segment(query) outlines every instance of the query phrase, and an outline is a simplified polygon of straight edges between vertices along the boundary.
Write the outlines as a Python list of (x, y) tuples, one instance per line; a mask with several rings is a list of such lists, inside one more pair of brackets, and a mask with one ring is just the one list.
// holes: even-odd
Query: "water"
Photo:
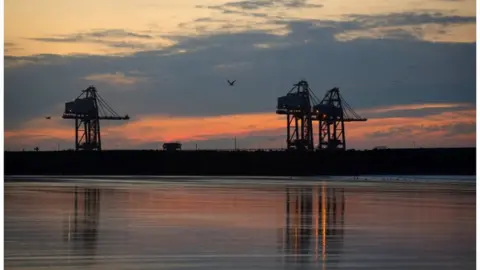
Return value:
[(428, 181), (411, 179), (406, 182), (381, 179), (356, 181), (327, 178), (273, 178), (165, 177), (105, 177), (93, 179), (89, 177), (23, 177), (15, 179), (9, 177), (5, 185), (5, 269), (35, 269), (43, 267), (50, 269), (336, 269), (475, 269), (475, 180), (444, 179)]

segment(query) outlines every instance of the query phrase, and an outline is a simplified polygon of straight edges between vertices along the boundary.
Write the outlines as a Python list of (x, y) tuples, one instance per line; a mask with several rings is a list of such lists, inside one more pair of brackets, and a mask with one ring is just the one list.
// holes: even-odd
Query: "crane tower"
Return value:
[(318, 149), (323, 149), (336, 150), (334, 149), (346, 150), (346, 145), (345, 122), (354, 122), (367, 121), (367, 119), (359, 116), (343, 98), (340, 94), (339, 89), (336, 87), (327, 92), (325, 96), (321, 102), (313, 107), (316, 115), (316, 119), (319, 123)]
[(277, 101), (277, 109), (276, 114), (287, 115), (287, 150), (314, 150), (314, 141), (312, 120), (313, 116), (312, 109), (314, 102), (318, 100), (310, 89), (307, 81), (301, 80), (288, 92), (286, 96), (279, 97)]
[(75, 119), (75, 147), (76, 151), (101, 151), (101, 143), (100, 120), (127, 120), (131, 118), (127, 115), (123, 116), (118, 115), (98, 93), (98, 92), (94, 86), (91, 86), (86, 89), (82, 90), (82, 94), (75, 99), (74, 101), (65, 103), (65, 110), (62, 119)]
[(286, 96), (279, 97), (277, 101), (277, 109), (276, 114), (287, 115), (287, 150), (314, 150), (314, 143), (313, 124), (318, 120), (318, 144), (317, 148), (320, 150), (327, 149), (336, 149), (345, 150), (346, 146), (345, 129), (344, 122), (367, 121), (367, 119), (363, 118), (356, 114), (347, 102), (343, 98), (340, 94), (338, 88), (334, 88), (327, 92), (323, 100), (320, 101), (311, 90), (307, 81), (301, 80), (288, 92)]

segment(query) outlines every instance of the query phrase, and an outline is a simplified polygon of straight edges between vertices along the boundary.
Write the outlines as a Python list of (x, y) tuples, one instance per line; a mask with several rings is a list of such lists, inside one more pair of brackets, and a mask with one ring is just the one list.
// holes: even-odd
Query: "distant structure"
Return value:
[(357, 121), (367, 121), (367, 118), (362, 118), (357, 114), (353, 110), (340, 94), (338, 88), (334, 88), (328, 91), (323, 100), (320, 101), (311, 90), (306, 80), (301, 80), (288, 92), (286, 96), (279, 97), (277, 101), (277, 107), (276, 114), (287, 115), (287, 150), (314, 150), (314, 142), (313, 123), (318, 120), (318, 144), (317, 149), (321, 150), (326, 149), (332, 150), (334, 149), (345, 150), (346, 146), (345, 127), (343, 123)]
[(298, 150), (314, 150), (314, 143), (312, 119), (313, 115), (312, 111), (313, 103), (317, 100), (313, 93), (309, 88), (308, 81), (302, 80), (297, 83), (294, 86), (286, 95), (278, 98), (277, 109), (276, 113), (279, 114), (286, 115), (287, 119), (287, 150), (297, 149)]
[(324, 98), (319, 104), (314, 106), (314, 111), (318, 121), (319, 121), (319, 142), (318, 149), (337, 149), (346, 150), (346, 136), (344, 122), (363, 122), (368, 120), (359, 116), (343, 98), (340, 94), (339, 89), (335, 87), (327, 92)]
[(64, 119), (75, 119), (75, 151), (101, 151), (101, 143), (100, 120), (127, 120), (131, 118), (127, 115), (123, 116), (119, 116), (98, 93), (94, 86), (91, 86), (86, 89), (82, 90), (82, 94), (75, 99), (74, 101), (65, 103), (65, 111), (62, 117)]
[(181, 150), (182, 144), (178, 142), (172, 142), (170, 143), (164, 143), (163, 146), (163, 150), (168, 151), (177, 151)]

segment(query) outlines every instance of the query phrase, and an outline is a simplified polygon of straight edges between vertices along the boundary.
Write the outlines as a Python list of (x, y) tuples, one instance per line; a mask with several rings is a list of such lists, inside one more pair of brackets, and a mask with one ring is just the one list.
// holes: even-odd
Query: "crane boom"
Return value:
[[(128, 120), (131, 118), (127, 115), (125, 116), (99, 116), (98, 119), (101, 120)], [(62, 118), (65, 119), (84, 119), (85, 117), (86, 116), (76, 115), (63, 115)]]

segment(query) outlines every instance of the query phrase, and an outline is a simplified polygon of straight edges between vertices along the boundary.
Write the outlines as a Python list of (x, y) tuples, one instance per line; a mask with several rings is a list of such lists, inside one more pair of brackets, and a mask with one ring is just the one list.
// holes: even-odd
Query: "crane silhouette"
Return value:
[(86, 89), (82, 90), (82, 94), (75, 99), (74, 101), (65, 103), (65, 111), (62, 117), (64, 119), (75, 119), (75, 147), (76, 151), (82, 150), (85, 151), (101, 151), (100, 120), (128, 120), (131, 118), (127, 115), (123, 116), (118, 115), (98, 93), (94, 86), (91, 86)]
[(345, 122), (356, 122), (367, 121), (367, 119), (359, 116), (343, 98), (340, 94), (339, 88), (335, 87), (327, 92), (324, 98), (320, 101), (311, 90), (307, 81), (301, 80), (284, 96), (278, 98), (277, 109), (276, 114), (287, 115), (287, 149), (306, 150), (314, 150), (314, 139), (313, 126), (314, 122), (318, 122), (318, 149), (335, 149), (346, 150)]

